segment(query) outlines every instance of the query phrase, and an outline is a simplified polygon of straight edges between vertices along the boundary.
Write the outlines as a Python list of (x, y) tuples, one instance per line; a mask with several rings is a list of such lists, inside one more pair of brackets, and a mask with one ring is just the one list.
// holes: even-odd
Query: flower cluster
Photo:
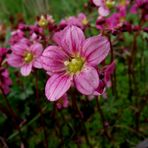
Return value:
[[(138, 0), (134, 3), (127, 0), (123, 0), (117, 3), (116, 1), (108, 0), (107, 1), (101, 0), (92, 0), (91, 2), (98, 7), (99, 16), (96, 21), (96, 28), (100, 30), (100, 34), (87, 38), (86, 38), (84, 34), (87, 29), (91, 29), (92, 25), (91, 23), (84, 13), (81, 13), (76, 16), (71, 16), (65, 19), (62, 19), (57, 25), (51, 15), (42, 15), (38, 17), (34, 25), (27, 25), (23, 23), (18, 24), (17, 29), (11, 32), (11, 36), (9, 42), (11, 52), (6, 57), (6, 49), (1, 48), (0, 56), (0, 60), (1, 66), (5, 55), (7, 61), (10, 66), (21, 69), (19, 70), (23, 76), (27, 76), (36, 69), (44, 69), (49, 77), (46, 84), (45, 89), (45, 94), (49, 101), (56, 101), (59, 99), (63, 101), (67, 99), (67, 91), (71, 88), (75, 87), (81, 94), (89, 96), (94, 95), (100, 95), (105, 92), (105, 88), (111, 86), (110, 77), (113, 72), (115, 68), (115, 64), (114, 60), (111, 60), (110, 64), (106, 66), (98, 65), (106, 60), (105, 59), (110, 52), (111, 41), (108, 33), (116, 34), (123, 31), (133, 31), (141, 29), (146, 30), (145, 28), (141, 28), (137, 26), (132, 25), (126, 18), (128, 9), (128, 4), (132, 3), (133, 6), (130, 9), (131, 13), (138, 9), (142, 9), (142, 17), (147, 18), (146, 12), (147, 8), (147, 0), (140, 1)], [(5, 84), (8, 86), (11, 84), (7, 70), (0, 68), (1, 75), (1, 82), (5, 80), (6, 76), (10, 82), (0, 83), (0, 86), (4, 88), (2, 85)], [(115, 10), (112, 14), (112, 7)]]
[[(60, 31), (55, 31), (52, 40), (54, 41), (53, 45), (46, 46), (45, 42), (42, 42), (43, 39), (47, 38), (43, 33), (46, 28), (48, 21), (44, 16), (41, 16), (40, 20), (38, 20), (38, 25), (31, 25), (19, 24), (17, 31), (13, 31), (9, 43), (10, 43), (11, 53), (7, 57), (7, 61), (10, 66), (20, 69), (21, 74), (24, 76), (28, 76), (34, 69), (38, 68), (38, 69), (42, 68), (46, 71), (49, 76), (48, 80), (45, 87), (45, 93), (47, 98), (51, 101), (55, 101), (65, 96), (70, 87), (76, 87), (79, 92), (85, 95), (98, 95), (103, 93), (98, 92), (101, 86), (100, 79), (98, 68), (98, 64), (102, 62), (106, 57), (109, 53), (110, 49), (110, 44), (107, 37), (101, 35), (90, 37), (86, 39), (83, 30), (88, 23), (87, 19), (85, 15), (81, 13), (76, 17), (72, 17), (67, 20), (61, 22), (57, 28), (61, 28)], [(61, 26), (65, 26), (63, 30)], [(67, 100), (66, 98), (61, 100)]]

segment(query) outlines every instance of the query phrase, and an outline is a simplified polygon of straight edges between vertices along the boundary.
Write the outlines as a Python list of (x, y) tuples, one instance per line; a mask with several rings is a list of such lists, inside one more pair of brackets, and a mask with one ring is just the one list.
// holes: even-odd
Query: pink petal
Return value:
[(74, 76), (74, 80), (76, 87), (82, 94), (86, 95), (90, 95), (94, 93), (95, 89), (97, 89), (97, 88), (99, 84), (99, 77), (97, 72), (95, 68), (91, 67), (86, 67), (82, 72)]
[(68, 58), (67, 54), (59, 47), (57, 46), (50, 46), (48, 47), (44, 50), (44, 51), (42, 55), (42, 60), (43, 68), (48, 71), (56, 72), (60, 72), (64, 70), (65, 70), (64, 60), (65, 62)]
[(46, 84), (45, 91), (46, 97), (49, 98), (47, 99), (51, 101), (55, 101), (57, 100), (64, 95), (65, 92), (70, 88), (71, 84), (71, 82), (72, 78), (63, 74), (64, 75), (60, 75), (56, 74), (52, 76), (48, 79), (48, 80)]
[(92, 0), (95, 5), (98, 6), (102, 6), (104, 4), (103, 1), (104, 0)]
[(93, 66), (95, 66), (104, 60), (108, 54), (110, 50), (110, 44), (107, 38), (102, 36), (93, 36), (95, 37), (91, 37), (86, 40), (85, 41), (83, 46), (83, 50), (84, 58), (85, 56), (88, 63), (89, 64)]
[(52, 38), (52, 39), (56, 44), (57, 42), (57, 45), (61, 46), (61, 42), (64, 34), (65, 32), (63, 30), (55, 33), (54, 34)]
[(37, 58), (36, 58), (34, 62), (33, 61), (33, 65), (36, 69), (37, 68), (41, 69), (42, 67), (42, 61), (41, 56)]
[(104, 77), (106, 84), (109, 80), (110, 82), (111, 76), (114, 72), (116, 65), (115, 61), (112, 62), (112, 63), (106, 66), (104, 71), (105, 75), (105, 79)]
[(30, 50), (33, 52), (34, 56), (40, 56), (41, 55), (43, 50), (43, 46), (42, 45), (38, 43), (34, 43), (34, 44), (30, 46)]
[(109, 15), (109, 9), (108, 9), (104, 7), (99, 7), (98, 12), (101, 16), (105, 16)]
[(12, 55), (11, 53), (8, 57), (7, 55), (7, 61), (9, 65), (13, 67), (17, 67), (17, 68), (22, 66), (23, 64), (23, 58), (21, 56), (17, 55), (16, 55), (12, 53)]
[(26, 64), (21, 67), (21, 73), (23, 76), (27, 76), (31, 73), (32, 67), (32, 63), (28, 63), (30, 64)]
[(82, 45), (84, 40), (85, 40), (85, 37), (83, 31), (79, 28), (75, 26), (69, 26), (65, 28), (64, 31), (65, 33), (62, 40), (62, 46), (66, 52), (70, 54), (70, 55), (77, 54), (81, 52)]
[(11, 48), (13, 52), (14, 53), (18, 55), (19, 55), (23, 56), (26, 50), (26, 49), (30, 48), (25, 44), (21, 43), (16, 43), (18, 44), (13, 45)]

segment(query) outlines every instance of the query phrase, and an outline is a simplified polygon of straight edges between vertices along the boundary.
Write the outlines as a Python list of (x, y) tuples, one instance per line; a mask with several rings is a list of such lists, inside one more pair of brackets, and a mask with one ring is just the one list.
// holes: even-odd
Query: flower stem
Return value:
[(16, 130), (18, 131), (19, 135), (24, 147), (26, 148), (27, 146), (26, 139), (24, 139), (24, 136), (23, 138), (21, 130), (17, 122), (15, 121), (19, 121), (19, 122), (23, 119), (20, 119), (11, 106), (2, 88), (1, 89), (1, 93), (2, 91), (3, 98), (6, 104), (7, 108), (8, 109), (11, 116), (12, 116), (12, 120), (14, 124)]
[(80, 110), (77, 103), (77, 97), (72, 97), (72, 105), (76, 113), (78, 113), (79, 117), (81, 121), (82, 126), (84, 129), (84, 134), (87, 145), (91, 148), (92, 147), (90, 143), (87, 130), (83, 117), (83, 115)]
[(39, 92), (38, 83), (38, 75), (36, 70), (35, 77), (35, 82), (36, 96), (36, 103), (38, 110), (41, 115), (41, 122), (40, 123), (43, 129), (44, 135), (44, 140), (45, 138), (44, 144), (45, 148), (48, 148), (48, 137), (45, 127), (45, 122), (43, 118), (43, 114), (40, 104)]
[(111, 136), (109, 135), (108, 128), (108, 121), (105, 120), (104, 114), (99, 102), (98, 97), (96, 97), (96, 102), (98, 111), (101, 118), (102, 123), (104, 131), (104, 134), (108, 140), (111, 140)]
[[(113, 96), (114, 94), (117, 99), (118, 97), (117, 90), (117, 86), (116, 75), (116, 68), (111, 79), (112, 83), (112, 90)], [(110, 44), (111, 52), (111, 57), (110, 62), (111, 64), (114, 60), (114, 55), (113, 46), (111, 41), (111, 37), (109, 35), (108, 38)]]

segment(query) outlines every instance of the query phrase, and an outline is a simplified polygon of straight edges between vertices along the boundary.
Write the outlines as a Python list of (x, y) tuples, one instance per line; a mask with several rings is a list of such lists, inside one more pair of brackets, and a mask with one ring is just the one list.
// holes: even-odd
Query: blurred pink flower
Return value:
[(51, 76), (48, 80), (46, 84), (45, 91), (46, 97), (51, 101), (55, 101), (59, 99), (68, 90), (73, 83), (78, 90), (78, 91), (85, 95), (89, 95), (93, 94), (96, 88), (98, 87), (99, 83), (99, 78), (98, 73), (96, 69), (96, 66), (105, 59), (108, 54), (110, 50), (110, 46), (109, 42), (106, 37), (100, 36), (96, 36), (85, 39), (85, 37), (81, 29), (75, 26), (67, 26), (63, 31), (59, 32), (54, 35), (54, 39), (58, 45), (59, 46), (50, 46), (45, 49), (42, 56), (43, 68), (51, 74)]
[(11, 46), (15, 44), (20, 42), (26, 44), (30, 43), (29, 42), (29, 40), (28, 39), (24, 37), (24, 32), (19, 29), (18, 30), (11, 32), (11, 36), (9, 42), (9, 43)]
[(100, 15), (101, 16), (105, 16), (109, 15), (110, 11), (110, 7), (111, 8), (115, 5), (115, 1), (111, 0), (92, 0), (94, 4), (98, 7), (98, 12)]
[(94, 91), (94, 95), (100, 95), (104, 94), (106, 87), (111, 87), (111, 75), (114, 73), (116, 64), (115, 64), (114, 60), (111, 64), (107, 65), (101, 70), (99, 70), (99, 76), (100, 80), (99, 81), (99, 85), (95, 92)]
[(0, 88), (3, 92), (4, 94), (8, 94), (10, 91), (10, 87), (12, 84), (12, 82), (9, 76), (9, 73), (7, 69), (0, 67)]
[(24, 76), (26, 76), (30, 74), (33, 67), (38, 68), (42, 68), (42, 66), (40, 62), (40, 57), (42, 53), (43, 48), (41, 44), (37, 43), (35, 43), (30, 46), (27, 45), (22, 43), (17, 43), (19, 44), (16, 44), (11, 47), (12, 52), (9, 56), (8, 54), (7, 60), (9, 64), (10, 65), (17, 68), (20, 68), (21, 74)]
[(70, 105), (69, 104), (68, 98), (66, 92), (58, 101), (57, 99), (56, 106), (58, 109), (66, 108)]
[(89, 23), (85, 14), (83, 13), (79, 13), (79, 15), (77, 17), (73, 16), (70, 17), (61, 21), (59, 25), (60, 30), (61, 29), (65, 29), (64, 28), (69, 25), (73, 25), (78, 27), (82, 29), (86, 29), (85, 28), (88, 24)]
[(8, 70), (3, 67), (4, 62), (8, 51), (8, 49), (4, 48), (0, 48), (0, 86), (1, 92), (2, 90), (4, 94), (8, 94), (10, 90), (10, 86), (12, 83), (11, 79), (10, 79)]
[(126, 21), (126, 8), (124, 7), (118, 7), (118, 12), (112, 14), (110, 17), (106, 18), (98, 18), (96, 22), (96, 28), (100, 30), (107, 30), (114, 31), (120, 28)]

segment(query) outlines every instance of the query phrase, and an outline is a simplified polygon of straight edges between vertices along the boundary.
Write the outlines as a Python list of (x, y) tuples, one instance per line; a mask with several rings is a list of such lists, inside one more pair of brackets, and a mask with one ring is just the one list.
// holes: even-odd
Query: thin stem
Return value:
[(57, 119), (57, 115), (56, 117), (57, 111), (56, 104), (54, 104), (53, 109), (53, 115), (52, 113), (53, 119), (54, 121), (56, 126), (55, 127), (56, 135), (60, 138), (61, 142), (60, 141), (59, 147), (62, 147), (64, 144), (64, 140), (63, 136), (61, 132), (61, 128), (59, 127), (61, 127), (59, 121)]
[[(117, 87), (116, 74), (116, 68), (111, 79), (112, 83), (112, 92), (114, 96), (115, 94), (116, 99), (118, 97), (117, 92)], [(114, 53), (113, 46), (111, 41), (111, 37), (109, 35), (108, 38), (110, 44), (111, 52), (111, 57), (110, 62), (111, 64), (114, 60)]]
[(77, 97), (72, 97), (72, 105), (73, 107), (76, 112), (77, 114), (78, 112), (81, 122), (82, 126), (84, 129), (84, 134), (86, 142), (89, 147), (92, 147), (89, 140), (87, 129), (84, 121), (83, 116), (78, 106), (77, 101)]
[(2, 88), (0, 88), (1, 92), (2, 92), (3, 100), (5, 101), (7, 108), (8, 109), (10, 113), (13, 117), (15, 120), (19, 120), (17, 119), (21, 120), (19, 116), (18, 118), (18, 116), (13, 109), (10, 104), (7, 98), (7, 97), (4, 92)]
[(104, 131), (104, 134), (108, 140), (111, 140), (111, 138), (108, 131), (108, 121), (105, 120), (104, 114), (99, 102), (98, 97), (96, 97), (97, 108), (100, 116), (101, 118), (102, 123)]
[(36, 80), (35, 78), (36, 93), (36, 102), (38, 110), (41, 115), (41, 125), (43, 129), (44, 135), (45, 142), (44, 140), (44, 142), (45, 148), (48, 148), (48, 137), (45, 127), (45, 122), (43, 118), (43, 114), (42, 110), (40, 106), (39, 90), (38, 85), (38, 75), (36, 71), (35, 76)]
[(16, 122), (19, 118), (20, 121), (20, 119), (11, 106), (2, 88), (1, 89), (1, 93), (2, 91), (3, 98), (6, 104), (11, 116), (12, 116), (12, 120), (16, 129), (18, 132), (21, 140), (25, 148), (26, 146), (27, 148), (26, 144), (27, 146), (26, 141), (22, 135), (21, 130), (19, 126)]

